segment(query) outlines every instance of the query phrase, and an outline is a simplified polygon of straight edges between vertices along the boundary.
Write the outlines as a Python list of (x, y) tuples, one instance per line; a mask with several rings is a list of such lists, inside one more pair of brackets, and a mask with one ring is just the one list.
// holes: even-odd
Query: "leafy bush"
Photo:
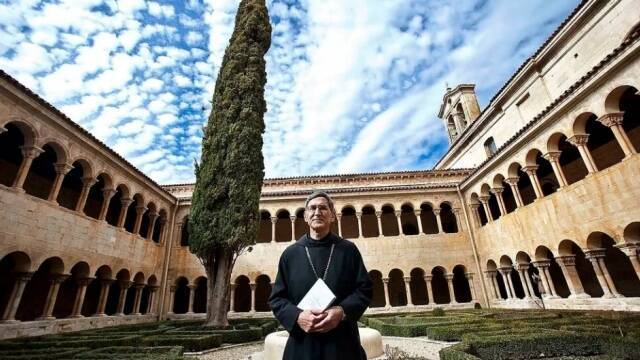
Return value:
[(56, 348), (76, 348), (80, 347), (97, 348), (115, 346), (133, 346), (139, 341), (142, 336), (138, 335), (132, 335), (111, 337), (104, 335), (90, 335), (86, 336), (66, 337), (57, 338), (53, 337), (49, 339), (45, 337), (41, 338), (34, 338), (18, 340), (13, 340), (4, 342), (0, 342), (0, 350), (16, 350), (26, 348), (33, 349)]
[(192, 336), (203, 335), (218, 334), (222, 335), (222, 343), (241, 343), (259, 340), (263, 337), (263, 332), (261, 328), (235, 329), (227, 329), (221, 330), (213, 327), (197, 326), (181, 328), (168, 331), (164, 334), (169, 335), (188, 335)]
[(8, 350), (0, 351), (0, 359), (13, 360), (37, 360), (60, 359), (66, 359), (70, 358), (74, 355), (84, 351), (89, 350), (89, 348), (56, 348), (52, 349), (46, 348), (48, 349), (26, 349)]
[(445, 316), (445, 312), (443, 308), (437, 307), (432, 310), (432, 315), (435, 316)]
[(130, 346), (126, 347), (108, 347), (84, 352), (76, 355), (73, 359), (90, 359), (137, 360), (152, 360), (178, 360), (182, 359), (183, 350), (181, 346), (151, 347), (137, 347)]
[(177, 335), (158, 335), (146, 337), (142, 340), (142, 345), (155, 347), (162, 346), (182, 346), (187, 351), (199, 351), (219, 347), (222, 342), (222, 335), (216, 334), (196, 336), (190, 335)]

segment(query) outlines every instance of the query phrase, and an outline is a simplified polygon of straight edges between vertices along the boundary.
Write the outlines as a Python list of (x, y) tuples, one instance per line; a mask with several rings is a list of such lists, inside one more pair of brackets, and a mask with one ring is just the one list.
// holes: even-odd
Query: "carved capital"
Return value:
[(535, 268), (540, 269), (548, 268), (550, 266), (551, 260), (547, 259), (543, 260), (532, 261), (531, 263)]
[(615, 112), (613, 113), (609, 113), (604, 115), (597, 119), (597, 121), (608, 127), (618, 126), (622, 126), (623, 122), (623, 120), (624, 112)]
[(44, 150), (38, 147), (34, 146), (20, 146), (21, 152), (24, 158), (34, 159), (35, 158), (43, 152), (44, 152)]
[(143, 205), (139, 205), (141, 206), (136, 206), (136, 213), (140, 215), (141, 215), (146, 211), (149, 209)]
[(253, 283), (248, 284), (250, 285), (250, 289), (253, 291), (255, 291), (257, 287), (257, 284), (252, 282)]
[(468, 205), (470, 206), (469, 207), (474, 211), (476, 211), (480, 208), (481, 204), (479, 203), (472, 203)]
[(87, 277), (85, 278), (80, 278), (76, 279), (76, 284), (81, 287), (84, 287), (89, 285), (94, 279), (93, 277)]
[(129, 288), (132, 284), (132, 282), (127, 280), (118, 280), (118, 284), (120, 287), (120, 288), (124, 290)]
[(389, 280), (389, 278), (385, 277), (383, 277), (382, 280), (384, 284), (388, 284)]
[(98, 180), (96, 178), (90, 177), (85, 177), (83, 178), (82, 179), (82, 183), (84, 188), (89, 188), (93, 186)]
[(51, 284), (60, 284), (64, 282), (70, 275), (68, 274), (53, 274), (49, 280)]
[(604, 258), (605, 256), (606, 249), (600, 248), (596, 249), (592, 249), (584, 251), (585, 257), (587, 259), (591, 260), (593, 259)]
[(433, 209), (433, 214), (434, 212), (435, 216), (439, 216), (441, 212), (441, 209)]
[(478, 199), (482, 204), (487, 204), (490, 198), (490, 196), (488, 195), (481, 195), (483, 196), (479, 196)]
[(523, 271), (521, 270), (527, 271), (529, 269), (530, 265), (528, 264), (518, 264), (517, 263), (516, 268), (519, 271)]
[(575, 255), (567, 255), (565, 256), (559, 256), (555, 258), (558, 263), (565, 266), (575, 266)]
[(566, 140), (569, 143), (577, 147), (584, 146), (587, 144), (589, 136), (588, 134), (576, 134)]
[(488, 278), (491, 278), (496, 277), (497, 273), (497, 270), (487, 270), (485, 271), (484, 271)]
[(503, 193), (504, 192), (504, 188), (502, 187), (494, 187), (496, 188), (491, 188), (490, 190), (493, 194), (498, 195)]
[(116, 193), (117, 191), (114, 189), (103, 189), (102, 193), (105, 200), (111, 199)]
[(382, 214), (382, 211), (375, 211), (375, 214), (377, 218), (381, 218)]
[(63, 163), (56, 163), (54, 166), (56, 174), (61, 175), (66, 175), (70, 170), (74, 168), (71, 164)]
[(539, 165), (529, 165), (521, 168), (524, 171), (530, 176), (535, 175), (537, 170), (539, 167)]
[(124, 207), (127, 207), (132, 204), (134, 200), (130, 198), (123, 198), (119, 201), (121, 201), (121, 205)]
[(422, 210), (414, 210), (414, 214), (416, 217), (420, 217), (421, 215)]
[(430, 282), (432, 280), (433, 276), (431, 275), (425, 275), (424, 278), (425, 281)]
[(638, 256), (638, 251), (640, 248), (640, 243), (636, 242), (632, 242), (628, 243), (625, 243), (617, 245), (613, 245), (618, 248), (629, 257)]
[(188, 284), (187, 286), (190, 290), (195, 291), (197, 288), (197, 284)]
[(404, 277), (403, 278), (405, 283), (409, 283), (411, 281), (411, 277), (410, 276), (406, 276)]
[(498, 269), (503, 276), (508, 276), (512, 270), (514, 268), (509, 266), (508, 266), (506, 267), (502, 267), (498, 268)]
[(295, 222), (297, 218), (296, 216), (290, 216), (290, 218), (291, 222)]
[(396, 217), (400, 217), (402, 213), (402, 211), (400, 210), (395, 210), (394, 212), (396, 216)]
[(175, 293), (176, 289), (177, 291), (177, 286), (175, 285), (171, 285), (170, 287), (170, 291), (171, 293)]
[(511, 177), (509, 178), (505, 178), (504, 181), (511, 186), (517, 186), (519, 179), (518, 177)]
[(466, 273), (464, 274), (466, 279), (469, 280), (473, 280), (473, 277), (474, 273)]
[(454, 276), (453, 274), (445, 274), (444, 276), (448, 281), (452, 281)]
[(360, 211), (358, 211), (355, 213), (357, 218), (361, 218), (362, 214), (362, 212)]
[(544, 158), (547, 160), (552, 163), (560, 161), (559, 160), (561, 155), (561, 151), (550, 151), (543, 155), (543, 159)]
[(273, 216), (270, 218), (273, 225), (274, 224), (277, 222), (278, 218), (277, 217), (273, 217)]

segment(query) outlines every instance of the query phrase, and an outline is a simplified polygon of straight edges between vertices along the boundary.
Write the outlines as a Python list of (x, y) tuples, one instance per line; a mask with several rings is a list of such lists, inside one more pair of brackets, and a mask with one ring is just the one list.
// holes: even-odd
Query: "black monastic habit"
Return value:
[[(360, 344), (357, 322), (369, 305), (372, 297), (372, 285), (358, 248), (351, 242), (331, 233), (322, 239), (314, 240), (304, 234), (299, 240), (284, 251), (279, 262), (278, 272), (269, 301), (272, 310), (278, 320), (290, 335), (286, 345), (283, 359), (307, 360), (342, 359), (366, 359), (366, 355)], [(295, 307), (317, 280), (313, 272), (305, 251), (305, 246), (308, 247), (311, 259), (319, 276), (322, 277), (326, 268), (332, 244), (336, 244), (325, 282), (337, 297), (331, 306), (340, 305), (347, 316), (337, 327), (326, 333), (305, 333), (297, 323), (298, 314), (303, 311)]]

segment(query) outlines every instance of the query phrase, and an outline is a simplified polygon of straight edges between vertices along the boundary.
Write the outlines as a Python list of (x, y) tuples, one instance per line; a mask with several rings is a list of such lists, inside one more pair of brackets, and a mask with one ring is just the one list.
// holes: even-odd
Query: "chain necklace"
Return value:
[[(322, 278), (323, 281), (326, 281), (326, 278), (331, 260), (335, 244), (332, 244), (328, 260), (327, 265), (325, 269), (324, 274)], [(312, 262), (308, 248), (305, 245), (305, 249), (308, 260), (311, 266), (312, 270), (315, 275), (317, 279), (320, 279)]]

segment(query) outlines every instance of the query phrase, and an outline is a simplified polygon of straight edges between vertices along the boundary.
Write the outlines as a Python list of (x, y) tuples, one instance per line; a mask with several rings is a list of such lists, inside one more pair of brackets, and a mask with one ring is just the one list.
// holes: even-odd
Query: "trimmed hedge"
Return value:
[(11, 360), (36, 360), (59, 359), (69, 359), (74, 355), (84, 351), (89, 350), (89, 348), (56, 348), (52, 349), (46, 348), (48, 349), (30, 349), (8, 350), (0, 351), (0, 359)]
[(191, 336), (217, 334), (222, 335), (222, 343), (241, 343), (259, 340), (263, 337), (263, 329), (254, 327), (245, 329), (229, 329), (221, 330), (217, 328), (201, 326), (192, 326), (188, 327), (180, 328), (168, 331), (164, 334), (168, 336), (175, 335), (189, 335)]
[(163, 360), (177, 360), (182, 359), (183, 350), (181, 346), (151, 347), (135, 347), (108, 347), (84, 352), (75, 356), (74, 359), (107, 359), (140, 360), (144, 359)]
[(84, 347), (93, 349), (98, 348), (116, 346), (132, 346), (137, 344), (142, 337), (141, 335), (131, 335), (114, 337), (110, 337), (102, 335), (91, 335), (87, 336), (67, 337), (53, 338), (49, 339), (45, 337), (43, 338), (37, 338), (0, 342), (0, 350), (16, 350), (26, 348), (34, 349), (57, 348), (73, 348)]
[(222, 343), (222, 335), (216, 334), (198, 336), (188, 335), (177, 335), (160, 335), (145, 337), (142, 341), (142, 345), (155, 347), (162, 346), (182, 346), (187, 351), (199, 351), (219, 347)]

